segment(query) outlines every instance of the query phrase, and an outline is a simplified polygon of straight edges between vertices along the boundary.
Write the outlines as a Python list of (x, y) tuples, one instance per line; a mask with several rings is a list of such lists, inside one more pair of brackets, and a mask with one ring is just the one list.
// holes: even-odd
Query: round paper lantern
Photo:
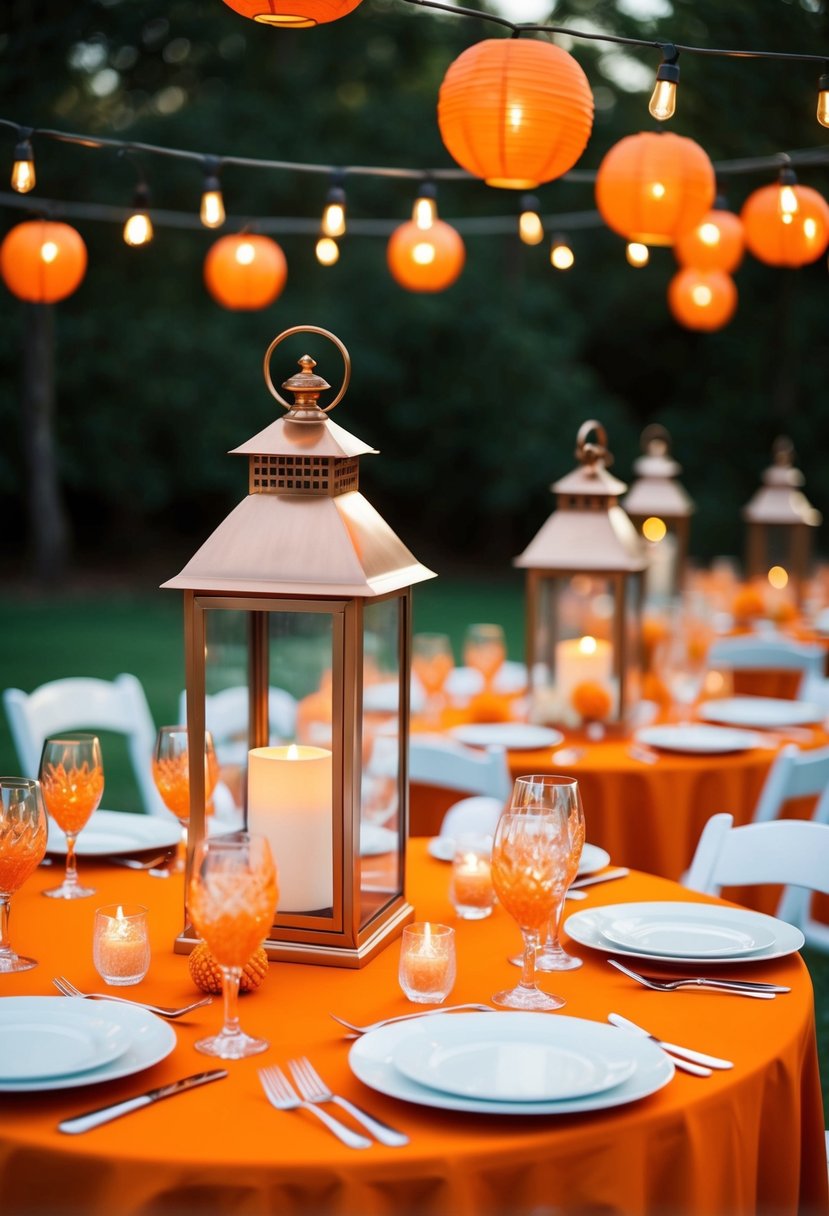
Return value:
[(674, 246), (674, 253), (680, 265), (700, 270), (717, 270), (730, 273), (738, 267), (743, 257), (744, 247), (743, 223), (738, 216), (728, 210), (714, 209), (706, 214), (696, 226), (678, 237)]
[(451, 286), (459, 276), (465, 263), (465, 246), (459, 233), (451, 225), (436, 219), (429, 228), (424, 230), (411, 221), (401, 224), (392, 234), (387, 245), (387, 261), (390, 272), (399, 285), (412, 292), (439, 292)]
[(351, 12), (360, 4), (362, 0), (223, 0), (229, 7), (241, 15), (259, 23), (286, 28), (306, 28), (337, 20)]
[(599, 166), (595, 186), (597, 206), (606, 224), (628, 240), (648, 245), (671, 245), (682, 234), (699, 223), (714, 202), (716, 186), (714, 169), (705, 151), (694, 141), (668, 132), (646, 132), (625, 137), (611, 148)]
[(255, 310), (265, 308), (277, 298), (285, 286), (287, 275), (287, 263), (281, 247), (273, 240), (262, 235), (236, 234), (221, 237), (212, 245), (205, 258), (204, 269), (205, 283), (211, 295), (223, 307), (233, 310)]
[(571, 55), (550, 43), (519, 39), (494, 39), (481, 41), (463, 52), (448, 68), (438, 95), (438, 124), (446, 148), (459, 165), (491, 186), (528, 189), (561, 176), (579, 160), (591, 133), (593, 118), (593, 95), (583, 70)]
[(10, 291), (19, 298), (33, 303), (51, 303), (64, 299), (75, 291), (83, 279), (87, 265), (87, 252), (85, 244), (79, 233), (68, 224), (41, 220), (24, 221), (9, 231), (0, 247), (0, 273)]
[(738, 297), (736, 286), (730, 276), (721, 271), (704, 271), (688, 268), (679, 271), (670, 282), (668, 289), (668, 303), (673, 316), (680, 324), (689, 329), (710, 332), (723, 327), (731, 318), (736, 308)]
[(797, 210), (785, 219), (779, 205), (780, 189), (776, 183), (757, 189), (746, 199), (741, 212), (747, 248), (759, 260), (772, 266), (787, 267), (799, 267), (812, 262), (822, 255), (829, 242), (829, 205), (820, 193), (809, 187), (796, 184), (790, 187), (797, 200)]

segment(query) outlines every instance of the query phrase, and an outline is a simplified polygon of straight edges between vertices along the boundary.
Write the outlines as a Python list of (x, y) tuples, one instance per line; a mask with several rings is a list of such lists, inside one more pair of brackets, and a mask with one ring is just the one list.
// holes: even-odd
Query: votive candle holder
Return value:
[(457, 914), (461, 919), (476, 920), (483, 919), (491, 915), (495, 901), (495, 895), (491, 875), (492, 837), (462, 837), (457, 842), (453, 859), (449, 893), (450, 899)]
[(150, 961), (150, 947), (146, 906), (128, 904), (118, 905), (113, 904), (96, 909), (93, 936), (93, 959), (96, 970), (108, 986), (127, 986), (139, 983), (148, 972)]
[(404, 928), (401, 943), (399, 970), (399, 982), (404, 993), (411, 1002), (427, 1004), (441, 1004), (454, 987), (456, 973), (455, 931), (452, 927), (430, 922), (419, 922)]

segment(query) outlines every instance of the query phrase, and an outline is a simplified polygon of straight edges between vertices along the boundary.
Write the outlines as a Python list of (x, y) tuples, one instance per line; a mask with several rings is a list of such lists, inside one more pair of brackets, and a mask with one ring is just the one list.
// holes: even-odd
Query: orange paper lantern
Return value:
[(211, 247), (205, 259), (204, 268), (205, 282), (209, 292), (220, 305), (230, 310), (255, 310), (265, 308), (279, 296), (285, 285), (287, 277), (287, 263), (281, 247), (271, 239), (262, 235), (237, 234), (220, 237)]
[(561, 176), (578, 161), (590, 137), (593, 119), (593, 97), (587, 77), (575, 59), (564, 50), (549, 43), (530, 40), (492, 39), (477, 43), (462, 53), (449, 67), (439, 90), (438, 124), (446, 148), (459, 165), (492, 186), (528, 189)]
[(625, 137), (612, 147), (601, 162), (597, 174), (595, 188), (597, 206), (606, 224), (628, 240), (651, 246), (670, 245), (681, 235), (699, 223), (714, 201), (716, 186), (714, 169), (705, 151), (694, 141), (668, 132), (652, 133), (646, 132)]
[(459, 276), (465, 263), (465, 246), (459, 233), (451, 225), (436, 219), (429, 228), (424, 230), (411, 221), (401, 224), (392, 234), (387, 245), (387, 261), (390, 272), (397, 283), (409, 291), (420, 292), (439, 292), (451, 286)]
[(744, 245), (743, 224), (738, 216), (727, 210), (715, 209), (708, 212), (697, 225), (677, 238), (674, 247), (674, 253), (680, 265), (704, 271), (717, 270), (730, 273), (738, 267), (743, 257)]
[(360, 4), (362, 0), (223, 0), (229, 7), (241, 15), (259, 23), (286, 28), (306, 28), (337, 20), (351, 12)]
[(31, 220), (19, 224), (9, 231), (0, 247), (0, 273), (9, 290), (20, 299), (36, 303), (52, 303), (65, 298), (75, 291), (83, 279), (87, 265), (87, 252), (85, 244), (79, 233), (68, 224), (41, 220)]
[(825, 250), (829, 241), (829, 205), (820, 193), (809, 187), (796, 184), (790, 187), (797, 200), (797, 210), (786, 219), (780, 208), (780, 189), (777, 183), (756, 189), (744, 203), (741, 214), (747, 248), (759, 260), (772, 266), (799, 267), (816, 260)]
[(668, 290), (668, 303), (673, 316), (680, 324), (689, 329), (710, 332), (723, 327), (731, 318), (736, 308), (738, 297), (736, 286), (730, 276), (721, 271), (699, 271), (689, 267), (678, 272), (670, 282)]

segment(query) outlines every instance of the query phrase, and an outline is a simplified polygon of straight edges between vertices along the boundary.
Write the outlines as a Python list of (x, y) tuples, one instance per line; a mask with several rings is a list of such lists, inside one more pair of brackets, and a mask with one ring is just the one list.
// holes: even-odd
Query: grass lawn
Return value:
[[(48, 680), (66, 676), (87, 675), (111, 679), (122, 671), (130, 671), (142, 680), (156, 724), (176, 721), (179, 694), (183, 685), (183, 637), (181, 599), (176, 593), (156, 591), (137, 597), (119, 596), (9, 597), (0, 601), (0, 687), (16, 686), (29, 691)], [(515, 576), (502, 582), (481, 584), (438, 579), (415, 589), (415, 630), (448, 632), (459, 661), (466, 624), (481, 620), (500, 622), (506, 630), (510, 658), (522, 659), (523, 604), (521, 579)], [(804, 955), (814, 981), (824, 1104), (829, 1111), (829, 957), (812, 952)], [(125, 750), (116, 737), (102, 739), (106, 760), (106, 806), (139, 810)], [(0, 772), (13, 774), (19, 771), (5, 716), (0, 714)]]

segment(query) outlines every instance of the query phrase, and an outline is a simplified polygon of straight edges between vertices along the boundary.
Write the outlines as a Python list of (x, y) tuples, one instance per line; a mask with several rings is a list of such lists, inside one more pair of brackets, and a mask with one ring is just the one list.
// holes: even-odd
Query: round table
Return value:
[[(49, 1093), (0, 1095), (0, 1211), (17, 1216), (194, 1216), (195, 1212), (324, 1216), (537, 1216), (556, 1211), (720, 1216), (767, 1212), (828, 1213), (829, 1203), (811, 985), (798, 956), (726, 971), (791, 984), (792, 992), (769, 1002), (698, 992), (653, 993), (610, 969), (603, 955), (583, 948), (584, 967), (542, 982), (566, 998), (565, 1014), (602, 1021), (613, 1009), (668, 1039), (734, 1060), (735, 1068), (701, 1079), (679, 1073), (660, 1093), (622, 1108), (566, 1117), (509, 1117), (443, 1112), (392, 1100), (362, 1086), (348, 1070), (348, 1046), (327, 1011), (332, 1010), (358, 1023), (411, 1010), (397, 986), (398, 942), (393, 942), (362, 971), (274, 963), (260, 991), (241, 1000), (242, 1026), (271, 1040), (265, 1055), (227, 1064), (228, 1078), (73, 1138), (55, 1131), (59, 1120), (214, 1066), (192, 1043), (221, 1020), (218, 1002), (175, 1024), (178, 1047), (165, 1061), (138, 1075), (97, 1086)], [(81, 860), (81, 875), (98, 889), (95, 898), (66, 904), (41, 898), (40, 890), (55, 881), (54, 869), (37, 872), (14, 899), (14, 946), (40, 959), (33, 972), (0, 977), (2, 995), (52, 994), (51, 976), (64, 973), (82, 989), (101, 991), (90, 957), (94, 907), (118, 901), (139, 901), (149, 906), (154, 958), (147, 978), (127, 994), (166, 1004), (183, 1004), (195, 996), (184, 957), (172, 953), (172, 941), (182, 922), (182, 880), (165, 880)], [(452, 1003), (483, 1000), (518, 975), (505, 958), (517, 945), (517, 929), (502, 908), (482, 922), (455, 922), (447, 899), (448, 867), (427, 856), (424, 841), (412, 841), (409, 859), (409, 894), (419, 917), (456, 924), (459, 967)], [(307, 1054), (333, 1089), (350, 1097), (411, 1136), (408, 1147), (347, 1150), (305, 1112), (277, 1112), (268, 1105), (258, 1083), (257, 1068)], [(594, 891), (587, 906), (640, 899), (687, 899), (689, 893), (662, 879), (636, 874)]]

